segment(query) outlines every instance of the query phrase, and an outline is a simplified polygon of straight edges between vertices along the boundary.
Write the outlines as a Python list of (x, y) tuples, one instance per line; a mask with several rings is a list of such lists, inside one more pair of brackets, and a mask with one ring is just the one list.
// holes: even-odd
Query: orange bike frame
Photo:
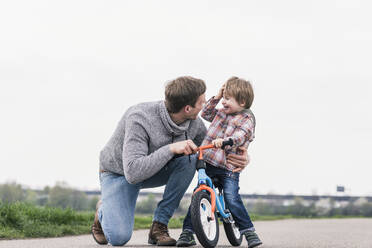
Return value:
[(214, 216), (216, 203), (216, 198), (215, 193), (213, 189), (206, 185), (203, 184), (201, 185), (195, 190), (193, 194), (194, 194), (202, 190), (207, 190), (211, 195), (211, 204), (212, 210), (211, 219), (214, 220)]

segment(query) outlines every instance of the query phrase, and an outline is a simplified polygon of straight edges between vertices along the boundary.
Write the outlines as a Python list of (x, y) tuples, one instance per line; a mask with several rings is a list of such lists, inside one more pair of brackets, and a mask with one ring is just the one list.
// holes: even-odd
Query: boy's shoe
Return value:
[(98, 217), (98, 209), (102, 202), (103, 201), (99, 200), (96, 205), (96, 211), (94, 221), (91, 228), (92, 235), (95, 241), (99, 244), (104, 245), (108, 243), (108, 242), (105, 237)]
[(175, 246), (176, 244), (176, 240), (170, 237), (169, 234), (167, 225), (164, 224), (159, 222), (154, 221), (152, 224), (149, 235), (148, 243), (150, 244), (154, 244), (158, 246)]
[(251, 248), (256, 247), (262, 244), (262, 242), (259, 238), (257, 234), (253, 231), (248, 231), (244, 233), (245, 236), (248, 243), (248, 248)]
[(196, 245), (195, 239), (194, 238), (193, 233), (187, 230), (183, 230), (178, 240), (177, 241), (176, 246), (179, 247), (185, 247), (192, 246)]

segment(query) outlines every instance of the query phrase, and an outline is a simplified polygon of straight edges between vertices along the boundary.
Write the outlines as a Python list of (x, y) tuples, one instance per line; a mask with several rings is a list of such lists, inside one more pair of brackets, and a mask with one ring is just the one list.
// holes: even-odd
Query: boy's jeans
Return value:
[[(219, 181), (223, 186), (224, 197), (226, 208), (228, 208), (233, 216), (235, 223), (239, 228), (241, 234), (249, 230), (254, 231), (254, 227), (249, 215), (243, 203), (239, 194), (239, 177), (240, 173), (234, 173), (230, 171), (207, 164), (206, 174), (211, 178), (216, 177), (220, 180)], [(184, 221), (183, 226), (183, 230), (193, 231), (191, 220), (190, 207)]]
[(133, 229), (135, 206), (140, 189), (147, 188), (152, 188), (166, 185), (163, 196), (163, 199), (159, 202), (155, 211), (153, 220), (167, 225), (169, 220), (179, 205), (179, 203), (193, 178), (195, 171), (195, 166), (196, 156), (192, 155), (190, 164), (188, 156), (179, 157), (171, 160), (156, 174), (150, 178), (138, 184), (129, 184), (123, 175), (107, 172), (100, 173), (101, 192), (102, 204), (98, 211), (98, 216), (106, 238), (111, 245), (123, 245), (128, 242), (131, 237)]

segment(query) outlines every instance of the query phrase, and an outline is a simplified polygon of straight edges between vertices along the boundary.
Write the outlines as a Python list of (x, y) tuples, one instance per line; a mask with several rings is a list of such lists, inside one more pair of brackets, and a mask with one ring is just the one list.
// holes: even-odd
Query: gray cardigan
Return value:
[(151, 177), (167, 164), (168, 161), (172, 159), (174, 155), (170, 150), (169, 144), (175, 142), (185, 140), (187, 138), (193, 140), (198, 147), (201, 144), (206, 134), (206, 128), (199, 116), (196, 120), (190, 120), (186, 121), (180, 125), (176, 125), (171, 119), (163, 101), (156, 102), (151, 102), (143, 103), (130, 107), (119, 122), (117, 127), (109, 141), (100, 153), (100, 169), (125, 176), (128, 182), (133, 184), (141, 182)]

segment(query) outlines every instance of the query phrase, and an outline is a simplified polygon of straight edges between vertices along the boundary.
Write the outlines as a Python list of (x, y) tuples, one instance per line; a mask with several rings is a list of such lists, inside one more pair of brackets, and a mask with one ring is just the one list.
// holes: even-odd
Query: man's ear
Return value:
[(187, 113), (189, 113), (191, 109), (191, 106), (190, 105), (186, 105), (184, 108), (184, 111)]

